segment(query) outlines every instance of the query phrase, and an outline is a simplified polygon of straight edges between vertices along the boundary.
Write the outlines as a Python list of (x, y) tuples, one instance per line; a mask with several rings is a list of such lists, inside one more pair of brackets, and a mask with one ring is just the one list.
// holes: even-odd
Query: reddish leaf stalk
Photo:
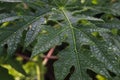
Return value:
[(53, 48), (51, 48), (48, 53), (44, 60), (43, 60), (42, 64), (45, 65), (46, 65), (49, 59), (53, 53), (55, 49), (55, 47)]
[(52, 56), (48, 57), (46, 56), (42, 56), (42, 58), (54, 59), (58, 59), (58, 57), (56, 56)]
[(18, 53), (17, 52), (16, 56), (19, 56), (23, 58), (24, 59), (29, 61), (30, 59), (30, 58), (22, 54)]
[[(53, 53), (55, 49), (55, 47), (53, 48), (51, 48), (46, 56), (45, 55), (40, 57), (44, 58), (43, 62), (41, 63), (44, 65), (46, 65), (49, 59), (58, 59), (58, 57), (56, 56), (52, 56)], [(20, 53), (16, 53), (16, 56), (19, 56), (26, 60), (36, 62), (34, 61), (29, 59), (31, 58)]]

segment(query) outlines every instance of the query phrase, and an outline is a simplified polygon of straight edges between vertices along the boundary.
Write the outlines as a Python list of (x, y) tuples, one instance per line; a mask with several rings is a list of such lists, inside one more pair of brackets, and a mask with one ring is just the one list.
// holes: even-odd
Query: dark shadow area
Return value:
[(97, 73), (96, 73), (93, 71), (89, 69), (86, 70), (88, 71), (86, 71), (88, 75), (93, 79), (91, 80), (97, 80), (96, 77)]
[(53, 63), (57, 60), (49, 60), (46, 66), (47, 71), (46, 72), (44, 76), (44, 80), (55, 80), (54, 70)]
[(60, 51), (64, 50), (68, 45), (69, 47), (69, 43), (65, 42), (62, 42), (62, 44), (58, 46), (56, 46), (56, 50), (60, 52)]
[(116, 74), (112, 72), (109, 70), (108, 69), (108, 73), (109, 73), (111, 77), (116, 77)]
[(90, 50), (90, 46), (85, 44), (84, 44), (80, 47), (88, 50)]
[[(47, 64), (46, 67), (47, 70), (44, 77), (45, 79), (46, 80), (55, 80), (55, 77), (53, 64), (56, 60), (57, 62), (57, 59), (50, 59)], [(54, 51), (54, 54), (53, 55), (59, 54), (57, 53), (63, 50), (68, 46), (70, 45), (66, 42), (62, 42), (62, 44), (57, 46), (56, 47)], [(70, 74), (74, 69), (73, 65), (70, 70)], [(47, 54), (49, 50), (43, 54), (47, 55), (45, 54)]]
[(71, 75), (74, 73), (75, 69), (75, 67), (73, 65), (70, 69), (70, 71), (68, 75), (66, 76), (64, 80), (70, 80)]
[(95, 15), (92, 17), (100, 18), (102, 18), (100, 17), (106, 13), (100, 13)]

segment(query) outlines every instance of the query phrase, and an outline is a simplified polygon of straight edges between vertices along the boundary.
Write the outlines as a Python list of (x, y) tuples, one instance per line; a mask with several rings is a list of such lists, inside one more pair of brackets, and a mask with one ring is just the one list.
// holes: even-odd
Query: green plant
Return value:
[[(33, 57), (38, 56), (43, 57), (45, 53), (50, 49), (55, 47), (54, 55), (58, 56), (58, 60), (54, 64), (55, 76), (56, 80), (89, 80), (93, 79), (89, 76), (93, 72), (101, 75), (105, 77), (104, 79), (111, 80), (119, 80), (120, 76), (120, 42), (119, 44), (120, 38), (119, 30), (120, 24), (120, 0), (103, 0), (105, 1), (98, 0), (0, 0), (0, 25), (1, 23), (0, 32), (0, 61), (2, 65), (7, 63), (14, 67), (18, 71), (22, 73), (27, 76), (22, 66), (15, 66), (16, 64), (19, 65), (16, 59), (12, 59), (17, 57), (13, 56), (21, 53), (25, 53), (29, 54), (32, 61), (38, 64), (42, 65), (40, 57), (34, 61)], [(21, 57), (24, 58), (25, 55)], [(14, 64), (11, 62), (15, 62)], [(51, 56), (47, 57), (50, 58)]]

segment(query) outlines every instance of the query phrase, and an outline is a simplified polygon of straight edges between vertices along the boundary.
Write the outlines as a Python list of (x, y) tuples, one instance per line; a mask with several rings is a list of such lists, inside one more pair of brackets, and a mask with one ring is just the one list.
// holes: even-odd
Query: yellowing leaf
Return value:
[(108, 80), (103, 76), (98, 74), (97, 76), (96, 74), (96, 78), (99, 80)]

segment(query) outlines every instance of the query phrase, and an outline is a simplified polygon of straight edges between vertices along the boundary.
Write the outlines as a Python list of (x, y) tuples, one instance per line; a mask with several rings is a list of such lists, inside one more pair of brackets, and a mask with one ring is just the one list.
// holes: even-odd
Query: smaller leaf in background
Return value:
[(8, 56), (11, 56), (13, 54), (17, 47), (17, 45), (20, 41), (20, 39), (22, 36), (22, 32), (18, 31), (20, 32), (15, 32), (13, 36), (6, 41), (7, 45), (8, 43), (8, 48), (7, 53), (8, 51)]
[[(34, 74), (36, 73), (35, 68), (35, 63), (33, 62), (27, 62), (27, 63), (23, 65), (23, 67), (27, 74)], [(32, 70), (32, 73), (31, 72)]]
[[(45, 72), (46, 71), (44, 66), (42, 65), (42, 61), (40, 56), (37, 56), (33, 58), (32, 61), (30, 61), (23, 65), (24, 70), (25, 70), (28, 75), (27, 77), (24, 77), (24, 80), (37, 80), (35, 79), (39, 80), (43, 80)], [(35, 62), (34, 63), (34, 61), (35, 61)]]
[(97, 3), (98, 5), (98, 0), (92, 0), (92, 3), (96, 5)]
[(0, 28), (1, 33), (0, 34), (0, 44), (2, 47), (6, 45), (8, 46), (7, 50), (8, 54), (8, 57), (12, 55), (13, 55), (13, 54), (15, 51), (17, 47), (17, 45), (20, 41), (21, 39), (20, 38), (22, 37), (22, 33), (24, 29), (23, 29), (22, 25), (21, 27), (19, 26), (15, 26), (11, 27), (8, 27)]
[(13, 68), (8, 64), (9, 65), (5, 64), (6, 65), (0, 65), (9, 71), (7, 72), (14, 77), (14, 80), (20, 80), (20, 78), (24, 77), (24, 75), (20, 73)]
[(13, 76), (12, 76), (9, 74), (8, 70), (0, 66), (0, 79), (3, 80), (14, 80)]
[(107, 80), (104, 76), (97, 74), (96, 77), (98, 80)]
[(45, 20), (43, 19), (45, 18), (40, 18), (39, 20), (33, 23), (29, 26), (29, 29), (26, 35), (25, 42), (25, 47), (27, 47), (31, 42), (35, 40), (37, 35), (39, 34), (40, 30), (43, 26), (42, 24), (43, 24)]
[(82, 5), (84, 3), (85, 3), (86, 0), (81, 0)]
[(22, 64), (20, 64), (20, 62), (16, 60), (12, 59), (10, 59), (6, 61), (6, 64), (8, 64), (17, 71), (24, 75), (26, 75), (26, 73), (22, 66)]

